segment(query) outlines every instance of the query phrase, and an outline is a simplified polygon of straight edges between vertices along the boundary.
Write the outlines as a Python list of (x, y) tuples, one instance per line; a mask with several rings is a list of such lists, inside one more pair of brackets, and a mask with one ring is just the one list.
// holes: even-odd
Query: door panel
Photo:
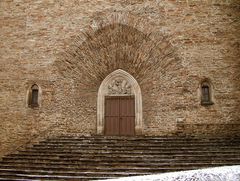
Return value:
[(119, 101), (120, 107), (120, 116), (135, 116), (135, 111), (134, 108), (135, 110), (134, 102), (135, 104), (134, 99), (133, 97), (123, 97), (121, 98), (120, 99), (120, 103)]
[(106, 98), (105, 102), (106, 100), (105, 108), (106, 106), (105, 111), (105, 115), (108, 116), (113, 117), (111, 116), (115, 117), (114, 116), (118, 117), (119, 115), (119, 105), (120, 107), (119, 103), (119, 99), (118, 98), (111, 97), (107, 98)]
[(106, 126), (105, 127), (105, 135), (119, 135), (119, 118), (117, 117), (107, 117), (105, 121)]
[(120, 118), (119, 134), (120, 135), (124, 135), (128, 136), (133, 135), (131, 136), (135, 135), (135, 122), (134, 117), (122, 117), (124, 118)]
[(119, 129), (120, 135), (134, 135), (135, 133), (135, 113), (134, 98), (132, 97), (122, 97), (120, 100), (119, 105), (120, 103), (120, 131)]
[(105, 100), (105, 135), (120, 135), (124, 136), (129, 135), (134, 135), (135, 133), (135, 104), (134, 97), (128, 96), (123, 96), (115, 97), (117, 96), (113, 96), (111, 97), (106, 97)]
[(105, 134), (108, 135), (119, 135), (119, 100), (118, 98), (110, 97), (105, 99)]

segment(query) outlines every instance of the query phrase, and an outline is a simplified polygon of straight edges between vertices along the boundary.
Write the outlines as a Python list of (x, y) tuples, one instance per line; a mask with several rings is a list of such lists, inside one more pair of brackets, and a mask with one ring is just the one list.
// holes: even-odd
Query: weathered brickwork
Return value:
[[(97, 121), (97, 99), (98, 89), (104, 78), (116, 69), (121, 69), (132, 75), (137, 81), (142, 91), (143, 109), (143, 135), (170, 135), (175, 134), (199, 136), (208, 135), (212, 136), (239, 135), (240, 129), (240, 28), (240, 4), (238, 0), (160, 0), (156, 1), (148, 0), (90, 0), (40, 0), (36, 1), (24, 0), (1, 0), (0, 5), (0, 135), (0, 156), (15, 150), (20, 146), (45, 136), (61, 134), (96, 134)], [(200, 84), (206, 78), (211, 81), (214, 105), (202, 107), (200, 97)], [(36, 108), (31, 108), (27, 106), (28, 91), (35, 82), (41, 88), (40, 107)]]

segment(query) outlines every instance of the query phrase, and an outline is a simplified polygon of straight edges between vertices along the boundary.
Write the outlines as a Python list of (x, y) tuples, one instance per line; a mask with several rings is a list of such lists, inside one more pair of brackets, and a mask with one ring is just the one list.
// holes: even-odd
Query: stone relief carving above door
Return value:
[(131, 84), (126, 80), (122, 78), (115, 78), (117, 79), (113, 79), (108, 86), (108, 95), (131, 95)]

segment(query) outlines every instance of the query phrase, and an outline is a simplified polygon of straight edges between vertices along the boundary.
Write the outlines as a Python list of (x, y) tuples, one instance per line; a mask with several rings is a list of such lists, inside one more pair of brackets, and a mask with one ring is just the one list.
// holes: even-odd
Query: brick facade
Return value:
[[(63, 134), (97, 134), (97, 101), (98, 89), (105, 77), (117, 69), (121, 69), (132, 75), (140, 86), (142, 95), (143, 135), (172, 135), (176, 134), (198, 136), (214, 136), (239, 135), (240, 127), (240, 61), (239, 57), (240, 41), (239, 30), (240, 4), (238, 0), (199, 1), (172, 0), (150, 1), (130, 0), (126, 1), (96, 0), (89, 1), (85, 0), (78, 1), (74, 0), (62, 1), (49, 0), (29, 1), (12, 1), (2, 0), (0, 4), (0, 90), (0, 136), (1, 156), (27, 143), (45, 136)], [(201, 82), (205, 79), (209, 80), (212, 86), (213, 105), (205, 106), (201, 105)], [(28, 92), (33, 84), (37, 84), (41, 90), (39, 107), (34, 108), (28, 107)]]

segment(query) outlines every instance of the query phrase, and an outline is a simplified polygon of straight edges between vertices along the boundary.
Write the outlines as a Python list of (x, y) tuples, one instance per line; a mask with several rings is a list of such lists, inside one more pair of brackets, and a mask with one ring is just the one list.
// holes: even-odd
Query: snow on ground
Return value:
[(127, 177), (116, 179), (111, 179), (107, 181), (240, 181), (240, 165), (236, 165), (238, 166), (230, 166), (218, 167), (206, 169), (188, 171), (174, 172), (154, 175), (140, 176), (131, 177)]

